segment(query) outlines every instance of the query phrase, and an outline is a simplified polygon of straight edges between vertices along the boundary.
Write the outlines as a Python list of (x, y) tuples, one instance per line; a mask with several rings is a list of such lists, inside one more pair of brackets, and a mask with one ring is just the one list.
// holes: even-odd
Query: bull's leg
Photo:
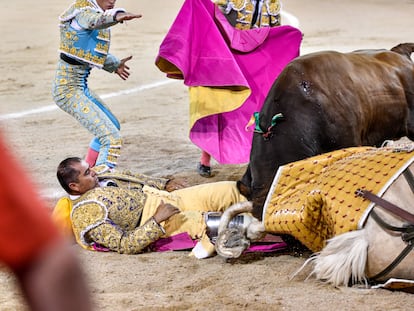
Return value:
[(237, 187), (240, 193), (248, 199), (250, 199), (251, 193), (251, 188), (252, 178), (251, 176), (250, 163), (247, 167), (246, 171), (241, 180), (237, 181)]

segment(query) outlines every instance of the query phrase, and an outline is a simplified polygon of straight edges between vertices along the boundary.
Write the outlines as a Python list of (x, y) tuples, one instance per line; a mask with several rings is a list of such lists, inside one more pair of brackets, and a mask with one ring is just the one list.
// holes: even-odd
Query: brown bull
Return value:
[[(266, 99), (258, 118), (250, 155), (250, 162), (246, 172), (238, 184), (240, 190), (249, 200), (253, 201), (253, 215), (261, 220), (264, 201), (278, 167), (287, 163), (342, 148), (365, 145), (370, 146), (379, 146), (387, 139), (396, 139), (406, 136), (414, 141), (414, 64), (410, 57), (414, 49), (414, 43), (403, 43), (389, 50), (360, 50), (349, 53), (341, 53), (333, 51), (324, 51), (301, 56), (289, 63), (274, 83)], [(281, 119), (274, 118), (278, 113)]]

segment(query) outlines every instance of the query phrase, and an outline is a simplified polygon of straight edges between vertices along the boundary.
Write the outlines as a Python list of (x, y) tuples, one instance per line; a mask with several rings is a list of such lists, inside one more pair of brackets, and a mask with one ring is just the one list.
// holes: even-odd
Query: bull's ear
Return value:
[(247, 186), (241, 181), (237, 181), (237, 187), (240, 193), (248, 199), (250, 199), (251, 193), (251, 188)]

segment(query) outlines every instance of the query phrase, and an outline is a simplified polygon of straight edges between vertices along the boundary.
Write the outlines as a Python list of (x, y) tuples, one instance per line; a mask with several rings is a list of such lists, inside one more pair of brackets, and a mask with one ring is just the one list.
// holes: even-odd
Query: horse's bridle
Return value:
[[(373, 211), (370, 212), (373, 218), (383, 229), (397, 232), (401, 232), (401, 238), (407, 245), (399, 255), (382, 271), (370, 278), (371, 282), (386, 275), (392, 271), (409, 253), (414, 247), (414, 215), (404, 210), (390, 202), (385, 200), (369, 191), (358, 189), (355, 193), (357, 195), (367, 199), (386, 210), (400, 217), (408, 222), (408, 224), (401, 227), (392, 226), (384, 221)], [(408, 167), (403, 173), (412, 191), (414, 192), (414, 177)]]

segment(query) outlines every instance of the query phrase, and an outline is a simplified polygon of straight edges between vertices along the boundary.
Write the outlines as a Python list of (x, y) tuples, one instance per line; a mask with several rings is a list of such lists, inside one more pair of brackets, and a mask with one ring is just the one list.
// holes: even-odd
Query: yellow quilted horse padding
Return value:
[(366, 217), (373, 205), (370, 201), (354, 195), (357, 189), (364, 189), (381, 196), (391, 184), (414, 160), (414, 152), (397, 151), (391, 148), (355, 147), (340, 150), (296, 162), (280, 167), (277, 172), (264, 206), (263, 221), (267, 232), (277, 234), (290, 234), (313, 252), (320, 251), (324, 246), (326, 240), (343, 233), (361, 228)]

